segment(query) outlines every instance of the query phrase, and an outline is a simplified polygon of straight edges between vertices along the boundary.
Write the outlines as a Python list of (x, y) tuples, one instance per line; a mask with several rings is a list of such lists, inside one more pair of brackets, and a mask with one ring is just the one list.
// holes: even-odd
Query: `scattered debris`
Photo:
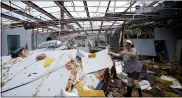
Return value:
[(91, 90), (93, 89), (89, 90), (85, 90), (84, 91), (83, 86), (79, 81), (75, 86), (75, 87), (78, 91), (80, 96), (82, 97), (86, 97), (90, 96), (94, 97), (92, 96), (99, 97), (105, 97), (104, 91), (102, 90)]
[(71, 92), (73, 85), (73, 81), (71, 79), (69, 80), (68, 81), (65, 91), (70, 92)]
[(151, 90), (153, 88), (149, 85), (151, 84), (146, 80), (143, 80), (139, 82), (140, 86), (141, 86), (141, 90)]
[(68, 61), (66, 65), (67, 69), (74, 69), (79, 66), (80, 66), (76, 59), (72, 58), (71, 59), (69, 62)]
[(21, 57), (24, 59), (25, 58), (29, 55), (31, 54), (27, 51), (29, 50), (23, 49), (19, 55)]
[(168, 92), (164, 91), (164, 96), (167, 97), (179, 97), (181, 96), (172, 92)]
[(17, 64), (17, 60), (18, 59), (14, 60), (8, 64)]
[(90, 54), (89, 53), (88, 58), (95, 58), (96, 57), (96, 53), (92, 53), (94, 54)]
[(182, 88), (182, 87), (177, 79), (170, 77), (162, 75), (160, 78), (163, 80), (169, 81), (172, 82), (172, 85), (169, 85), (173, 88)]
[(5, 82), (0, 82), (0, 86), (3, 87), (5, 84)]
[(56, 59), (55, 58), (47, 57), (45, 60), (44, 68), (45, 68), (51, 65), (51, 63), (55, 61)]
[(32, 74), (36, 74), (38, 73), (34, 73)]
[[(91, 80), (88, 82), (93, 84), (89, 84), (85, 82), (87, 81), (83, 79), (85, 78), (80, 76), (82, 76), (81, 72), (79, 72), (79, 68), (81, 68), (82, 64), (79, 60), (76, 59), (71, 57), (70, 61), (67, 62), (66, 67), (69, 73), (69, 79), (67, 83), (66, 88), (62, 90), (61, 94), (57, 95), (60, 96), (96, 96), (119, 97), (123, 97), (126, 91), (126, 88), (124, 87), (121, 89), (109, 87), (108, 91), (106, 92), (101, 91), (103, 90), (95, 90), (95, 85), (94, 83), (98, 81), (95, 81), (95, 77), (98, 79), (103, 81), (103, 77), (105, 69), (100, 70), (96, 73), (94, 73), (95, 76), (96, 77), (93, 76), (89, 74), (88, 77)], [(164, 79), (163, 75), (166, 75), (166, 77), (170, 77), (168, 75), (172, 73), (176, 75), (172, 78), (179, 77), (180, 77), (181, 70), (179, 66), (178, 66), (176, 62), (166, 62), (162, 63), (150, 61), (151, 60), (145, 60), (147, 61), (142, 61), (143, 66), (146, 66), (147, 70), (147, 74), (148, 73), (152, 71), (154, 72), (153, 75), (155, 74), (156, 75), (155, 73), (159, 74), (155, 81), (143, 80), (138, 83), (142, 86), (141, 87), (143, 94), (143, 96), (150, 97), (156, 96), (160, 97), (165, 96), (167, 97), (174, 96), (176, 97), (180, 95), (180, 94), (173, 92), (169, 93), (170, 90), (168, 88), (172, 86), (170, 85), (174, 85), (173, 81), (167, 80), (169, 79)], [(50, 58), (48, 61), (45, 54), (42, 54), (42, 58), (41, 55), (40, 55), (36, 57), (36, 60), (41, 60), (45, 58), (45, 67), (49, 66), (55, 59), (56, 58)], [(126, 80), (127, 83), (127, 79), (124, 79), (128, 76), (125, 74), (119, 73), (118, 75), (120, 79), (125, 80)], [(40, 93), (41, 86), (40, 84), (36, 89), (34, 96), (38, 96), (39, 91)], [(132, 95), (134, 97), (138, 97), (138, 94), (136, 90), (133, 90)], [(90, 53), (89, 58), (95, 58), (96, 56), (96, 54), (91, 54)], [(29, 77), (33, 74), (37, 74), (37, 72), (33, 72), (35, 73), (29, 73), (28, 76)], [(154, 89), (156, 89), (155, 93), (160, 93), (157, 95), (153, 95)], [(75, 90), (79, 93), (73, 93), (73, 89), (77, 89)], [(154, 86), (150, 83), (155, 83), (155, 86)], [(46, 90), (50, 91), (51, 87)], [(1, 86), (3, 85), (1, 82)], [(26, 73), (27, 72), (23, 73), (26, 74)], [(59, 75), (62, 76), (62, 74)], [(106, 94), (106, 95), (104, 94), (105, 92)]]
[(30, 77), (31, 76), (31, 72), (30, 74), (26, 77)]
[(38, 60), (42, 60), (47, 57), (46, 56), (45, 54), (40, 54), (37, 56), (36, 57), (37, 62)]
[(124, 96), (125, 92), (124, 88), (122, 89), (115, 88), (109, 87), (108, 91), (106, 92), (106, 96), (109, 97), (120, 97)]

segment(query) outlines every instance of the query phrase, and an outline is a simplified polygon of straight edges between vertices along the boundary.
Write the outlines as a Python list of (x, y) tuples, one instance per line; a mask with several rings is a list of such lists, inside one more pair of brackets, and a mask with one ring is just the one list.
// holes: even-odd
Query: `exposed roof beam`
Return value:
[(132, 2), (131, 0), (131, 3), (129, 7), (125, 9), (126, 10), (122, 12), (126, 12), (137, 2), (135, 1)]
[(145, 19), (146, 19), (146, 16), (144, 16), (136, 15), (134, 19), (133, 20), (133, 15), (123, 15), (120, 17), (97, 17), (85, 18), (81, 18), (67, 19), (53, 20), (45, 21), (41, 21), (36, 24), (41, 25), (45, 25), (45, 23), (49, 25), (58, 25), (59, 23), (60, 20), (60, 23), (73, 23), (81, 21), (128, 21), (142, 19), (140, 20)]
[[(51, 18), (52, 19), (56, 20), (57, 18), (43, 9), (41, 8), (37, 5), (30, 1), (20, 1), (31, 7), (45, 15)], [(57, 26), (56, 26), (55, 27), (59, 29), (61, 28)]]
[[(83, 2), (87, 16), (88, 17), (90, 18), (89, 9), (88, 11), (87, 3), (88, 2), (84, 1)], [(92, 22), (90, 20), (90, 25), (92, 29)]]
[[(108, 12), (111, 1), (109, 1), (106, 9), (105, 16), (107, 12)], [(102, 26), (104, 21), (102, 21), (101, 24), (100, 29), (102, 29)], [(101, 32), (101, 31), (100, 30), (100, 32)]]
[[(16, 22), (21, 22), (24, 21), (18, 18), (14, 17), (1, 13), (1, 17), (11, 20), (18, 21)], [(16, 28), (18, 26), (19, 27), (20, 26), (24, 26), (20, 24), (16, 25), (15, 23)], [(46, 29), (52, 30), (54, 29), (48, 28)], [(13, 27), (13, 24), (12, 25)]]
[[(129, 7), (124, 10), (123, 13), (125, 13), (138, 1), (131, 1)], [(125, 24), (126, 19), (124, 22)], [(131, 21), (131, 20), (130, 19), (130, 21)], [(116, 22), (116, 21), (115, 20), (115, 22)]]
[(110, 5), (111, 1), (109, 1), (107, 6), (106, 13), (108, 12)]
[[(63, 11), (64, 9), (64, 11), (70, 18), (75, 19), (73, 17), (65, 7), (61, 5), (60, 1), (54, 1)], [(77, 22), (76, 23), (80, 28), (84, 28)]]
[(40, 19), (26, 13), (20, 10), (5, 4), (1, 2), (1, 7), (5, 9), (13, 12), (19, 14), (28, 18), (29, 18), (39, 21)]
[[(13, 20), (18, 22), (22, 21), (24, 21), (18, 18), (14, 17), (1, 13), (1, 17), (11, 20)], [(16, 25), (16, 22), (15, 24), (11, 24), (10, 28), (11, 27), (23, 27), (23, 25), (21, 24)], [(48, 28), (46, 27), (48, 26), (44, 27), (49, 30), (53, 30), (56, 31), (54, 29)]]
[[(69, 33), (74, 32), (78, 32), (91, 31), (100, 31), (100, 29), (84, 29), (86, 30), (82, 30), (70, 31), (61, 31), (64, 32), (71, 32)], [(108, 30), (108, 31), (116, 29), (116, 27), (112, 28), (102, 28), (101, 31), (105, 31)], [(57, 33), (59, 33), (58, 31)], [(56, 33), (56, 32), (55, 31), (55, 33)]]
[(151, 7), (160, 1), (154, 1), (147, 6), (149, 7)]
[[(125, 21), (135, 20), (142, 19), (146, 19), (146, 16), (141, 17), (143, 16), (139, 17), (141, 16), (135, 16), (135, 18), (134, 20), (132, 16), (122, 16), (124, 17), (121, 16), (120, 18), (116, 17), (96, 17), (86, 18), (82, 18), (68, 19), (61, 19), (60, 22), (63, 23), (73, 23), (81, 21), (123, 21), (127, 20)], [(50, 24), (51, 23), (56, 23), (56, 25), (59, 21), (60, 20), (56, 20), (52, 21), (44, 21), (47, 22)]]
[(37, 5), (30, 1), (20, 1), (31, 7), (42, 13), (47, 16), (51, 18), (52, 19), (57, 19), (57, 18), (49, 13), (43, 9), (41, 8)]
[(116, 26), (115, 28), (111, 28), (107, 29), (109, 28), (96, 29), (91, 29), (83, 30), (79, 30), (80, 32), (87, 31), (97, 31), (102, 30), (100, 31), (111, 30), (116, 29)]
[(14, 17), (1, 13), (1, 17), (11, 20), (17, 21), (21, 21), (21, 19)]

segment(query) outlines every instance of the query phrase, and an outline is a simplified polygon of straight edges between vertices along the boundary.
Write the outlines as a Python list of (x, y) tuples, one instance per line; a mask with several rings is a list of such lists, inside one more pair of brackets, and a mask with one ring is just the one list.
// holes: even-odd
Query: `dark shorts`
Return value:
[(129, 78), (132, 78), (136, 80), (139, 80), (140, 74), (140, 72), (135, 72), (135, 71), (131, 73), (127, 73)]

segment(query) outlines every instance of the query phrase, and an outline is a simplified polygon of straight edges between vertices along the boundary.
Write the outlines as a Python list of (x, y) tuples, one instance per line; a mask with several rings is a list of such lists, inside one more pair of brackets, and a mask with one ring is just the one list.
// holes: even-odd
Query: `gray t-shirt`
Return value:
[[(135, 57), (131, 57), (127, 55), (123, 55), (124, 65), (124, 72), (127, 73), (131, 73), (135, 71), (136, 72), (141, 72), (142, 66), (142, 65), (139, 60), (138, 55), (134, 56)], [(131, 51), (127, 51), (129, 52), (137, 53), (135, 48), (132, 48)], [(126, 51), (128, 50), (124, 50)]]

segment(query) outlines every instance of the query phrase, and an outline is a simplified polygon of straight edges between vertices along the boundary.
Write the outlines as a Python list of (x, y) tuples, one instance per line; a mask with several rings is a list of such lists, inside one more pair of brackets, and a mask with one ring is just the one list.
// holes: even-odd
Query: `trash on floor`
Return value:
[(2, 87), (6, 84), (4, 82), (0, 82), (0, 86)]
[(40, 54), (36, 56), (36, 60), (39, 61), (37, 60), (42, 60), (47, 57), (46, 56), (45, 54)]
[(151, 90), (153, 88), (149, 85), (151, 84), (146, 80), (143, 80), (139, 82), (140, 85), (142, 90)]
[(160, 77), (160, 78), (164, 80), (171, 81), (172, 81), (173, 85), (169, 85), (173, 88), (182, 88), (182, 86), (181, 86), (179, 81), (177, 79), (163, 75)]
[(44, 68), (45, 68), (51, 65), (51, 63), (55, 61), (56, 59), (55, 58), (48, 57), (44, 59), (46, 60), (45, 61)]

